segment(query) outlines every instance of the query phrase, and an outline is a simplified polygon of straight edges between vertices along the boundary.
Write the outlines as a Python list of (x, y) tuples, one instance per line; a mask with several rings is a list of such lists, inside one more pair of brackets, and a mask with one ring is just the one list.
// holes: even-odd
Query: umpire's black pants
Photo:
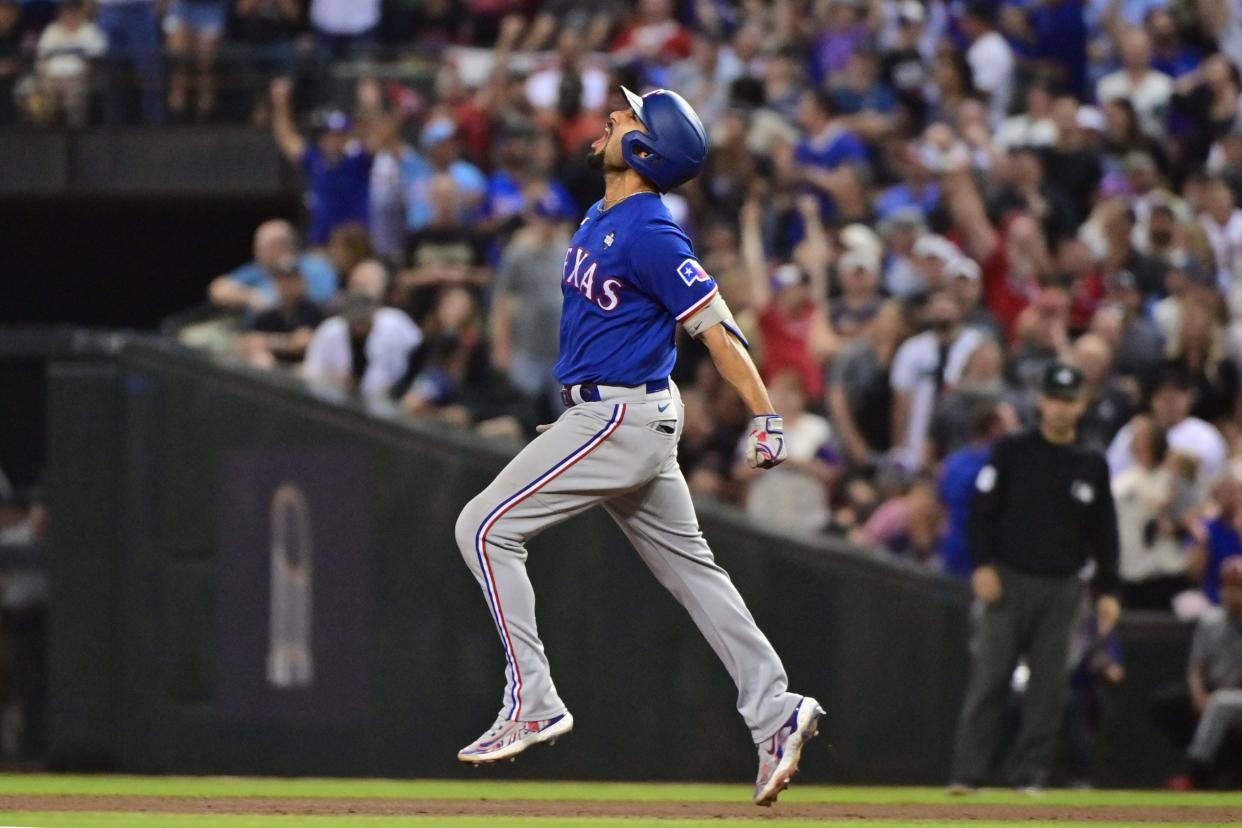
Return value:
[(1076, 575), (1056, 577), (1032, 575), (1004, 565), (996, 566), (1002, 585), (1002, 597), (995, 605), (983, 606), (977, 601), (973, 613), (974, 627), (971, 644), (971, 671), (956, 737), (953, 782), (977, 785), (986, 782), (1006, 725), (1006, 712), (1012, 674), (1020, 658), (1025, 656), (1030, 670), (1018, 736), (1010, 760), (1009, 783), (1018, 786), (1045, 784), (1062, 719), (1071, 670), (1071, 641), (1080, 616), (1084, 585)]

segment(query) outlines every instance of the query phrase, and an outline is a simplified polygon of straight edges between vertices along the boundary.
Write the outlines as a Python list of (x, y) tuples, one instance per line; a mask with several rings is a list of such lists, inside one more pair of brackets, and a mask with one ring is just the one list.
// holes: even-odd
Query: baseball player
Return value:
[(591, 145), (590, 163), (605, 175), (605, 197), (588, 209), (566, 252), (561, 280), (563, 303), (557, 376), (567, 411), (529, 443), (488, 486), (463, 509), (455, 528), (462, 555), (481, 586), (506, 656), (506, 683), (499, 718), (481, 737), (458, 752), (459, 760), (476, 765), (506, 759), (571, 731), (574, 721), (556, 690), (536, 626), (533, 591), (525, 567), (525, 542), (544, 530), (600, 503), (609, 512), (661, 584), (685, 607), (738, 686), (738, 709), (759, 748), (759, 767), (754, 803), (771, 805), (796, 771), (804, 743), (816, 733), (823, 712), (815, 699), (790, 693), (782, 663), (703, 538), (675, 452), (683, 425), (683, 404), (669, 376), (674, 365), (677, 324), (706, 345), (718, 370), (753, 412), (745, 456), (752, 467), (771, 468), (788, 457), (781, 421), (748, 353), (748, 346), (710, 275), (701, 267), (684, 232), (673, 222), (659, 195), (699, 175), (706, 161), (707, 141), (701, 120), (681, 96), (663, 89), (640, 97), (622, 87), (630, 108), (611, 112), (602, 136)]

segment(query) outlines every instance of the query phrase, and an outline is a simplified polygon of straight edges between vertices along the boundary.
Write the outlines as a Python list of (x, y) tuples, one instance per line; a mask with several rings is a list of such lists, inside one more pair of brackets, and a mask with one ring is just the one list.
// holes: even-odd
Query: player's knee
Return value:
[(455, 535), (458, 546), (463, 558), (469, 566), (474, 567), (478, 566), (476, 547), (478, 533), (486, 516), (486, 512), (477, 497), (465, 506), (459, 515), (455, 527)]

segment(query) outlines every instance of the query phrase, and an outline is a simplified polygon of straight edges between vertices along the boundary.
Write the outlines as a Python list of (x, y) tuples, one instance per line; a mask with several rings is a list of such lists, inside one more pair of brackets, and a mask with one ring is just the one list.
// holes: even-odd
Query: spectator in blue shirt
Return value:
[(798, 119), (805, 136), (795, 148), (795, 159), (806, 182), (820, 194), (822, 215), (829, 217), (835, 215), (835, 207), (828, 196), (837, 184), (832, 175), (839, 167), (851, 164), (865, 164), (868, 159), (866, 146), (858, 136), (846, 129), (837, 117), (838, 111), (830, 93), (820, 88), (803, 94), (798, 107)]
[(457, 188), (462, 221), (469, 219), (481, 202), (487, 187), (487, 179), (476, 166), (463, 158), (454, 123), (446, 118), (438, 118), (429, 122), (423, 127), (419, 143), (420, 153), (411, 153), (403, 159), (403, 178), (406, 191), (407, 226), (410, 231), (422, 230), (432, 220), (433, 212), (429, 196), (431, 184), (437, 173), (448, 173)]
[(1219, 585), (1221, 567), (1226, 558), (1242, 554), (1242, 482), (1234, 472), (1228, 472), (1217, 487), (1214, 495), (1220, 510), (1219, 515), (1207, 523), (1199, 534), (1187, 568), (1193, 573), (1201, 573), (1202, 591), (1213, 604), (1220, 605)]
[(974, 441), (949, 455), (944, 461), (938, 486), (939, 497), (947, 512), (947, 531), (942, 540), (938, 551), (942, 568), (950, 575), (964, 580), (970, 577), (974, 567), (967, 545), (967, 530), (970, 506), (976, 490), (976, 479), (991, 457), (992, 444), (1006, 433), (1006, 422), (997, 403), (983, 404), (976, 414), (974, 428)]
[(297, 129), (293, 120), (291, 101), (292, 85), (287, 79), (276, 79), (271, 88), (273, 133), (278, 146), (289, 161), (299, 167), (307, 178), (310, 221), (308, 240), (312, 245), (325, 245), (335, 227), (352, 222), (367, 222), (369, 218), (369, 188), (373, 155), (369, 147), (354, 139), (350, 119), (343, 113), (335, 111), (323, 114), (316, 125), (319, 133), (315, 143), (308, 142)]
[[(219, 307), (259, 313), (277, 306), (277, 291), (274, 277), (280, 272), (296, 270), (301, 273), (305, 283), (307, 300), (322, 307), (335, 295), (337, 288), (337, 277), (330, 263), (324, 259), (314, 255), (299, 255), (296, 231), (288, 221), (276, 219), (263, 222), (255, 232), (253, 249), (254, 260), (214, 279), (209, 286), (210, 301)], [(296, 268), (288, 267), (291, 260), (296, 261)]]

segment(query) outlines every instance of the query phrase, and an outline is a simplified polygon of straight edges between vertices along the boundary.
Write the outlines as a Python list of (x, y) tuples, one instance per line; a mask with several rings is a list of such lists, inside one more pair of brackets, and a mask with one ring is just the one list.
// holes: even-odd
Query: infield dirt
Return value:
[(1124, 823), (1242, 824), (1242, 807), (1193, 805), (1179, 806), (1079, 806), (1030, 804), (938, 803), (912, 804), (888, 803), (779, 803), (773, 808), (759, 808), (746, 803), (533, 800), (525, 799), (428, 799), (67, 795), (0, 796), (0, 812), (113, 812), (134, 813), (341, 816), (437, 816), (674, 819), (760, 820), (764, 819), (938, 821), (965, 823), (977, 821), (1056, 821)]

